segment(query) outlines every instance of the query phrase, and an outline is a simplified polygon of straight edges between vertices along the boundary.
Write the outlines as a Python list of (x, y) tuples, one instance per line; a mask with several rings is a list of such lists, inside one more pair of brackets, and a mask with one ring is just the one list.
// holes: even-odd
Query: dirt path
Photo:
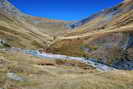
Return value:
[(57, 42), (61, 41), (62, 40), (69, 40), (81, 38), (80, 39), (82, 38), (95, 36), (100, 35), (107, 33), (113, 33), (124, 32), (133, 31), (133, 26), (125, 26), (123, 27), (111, 30), (105, 29), (106, 30), (94, 31), (90, 33), (89, 32), (84, 34), (72, 36), (66, 37), (59, 37), (55, 40), (52, 42), (51, 43), (49, 46), (50, 46), (56, 43)]

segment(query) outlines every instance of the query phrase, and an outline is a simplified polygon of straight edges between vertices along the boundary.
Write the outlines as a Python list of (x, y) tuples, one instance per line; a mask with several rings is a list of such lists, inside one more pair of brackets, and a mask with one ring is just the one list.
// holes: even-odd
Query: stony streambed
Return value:
[(24, 50), (24, 53), (33, 55), (34, 56), (41, 57), (42, 58), (46, 58), (52, 60), (56, 59), (67, 60), (76, 60), (86, 63), (91, 66), (95, 67), (97, 70), (106, 72), (109, 71), (116, 70), (116, 69), (105, 64), (100, 63), (96, 61), (96, 59), (91, 58), (87, 58), (87, 59), (83, 57), (75, 57), (63, 55), (58, 54), (44, 53), (46, 52), (40, 53), (39, 51), (35, 50)]
[(8, 51), (15, 52), (13, 51), (19, 52), (17, 51), (22, 52), (26, 54), (30, 54), (30, 55), (42, 58), (44, 58), (44, 61), (46, 57), (47, 59), (52, 60), (58, 59), (65, 60), (76, 60), (82, 62), (87, 63), (89, 67), (90, 66), (95, 67), (97, 70), (106, 72), (114, 70), (116, 70), (116, 69), (112, 67), (102, 63), (98, 62), (96, 59), (92, 58), (77, 57), (68, 56), (64, 55), (57, 54), (47, 53), (44, 52), (42, 53), (37, 50), (29, 50), (18, 48), (10, 48), (6, 49), (0, 49), (0, 51)]

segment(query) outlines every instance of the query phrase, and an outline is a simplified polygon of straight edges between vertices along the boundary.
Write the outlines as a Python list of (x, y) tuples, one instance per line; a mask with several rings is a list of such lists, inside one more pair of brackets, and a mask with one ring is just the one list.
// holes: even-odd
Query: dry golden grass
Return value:
[[(29, 55), (27, 55), (17, 52), (9, 53), (11, 52), (0, 52), (0, 58), (4, 60), (3, 65), (2, 67), (0, 63), (0, 87), (6, 89), (132, 89), (133, 87), (132, 82), (133, 84), (133, 75), (132, 77), (133, 72), (131, 71), (121, 71), (103, 72), (99, 72), (92, 68), (90, 69), (85, 70), (75, 66), (69, 66), (61, 65), (64, 64), (64, 60), (63, 62), (56, 61), (57, 64), (55, 65), (50, 66), (46, 65), (38, 65), (38, 60), (40, 64), (42, 59), (37, 58)], [(13, 72), (17, 74), (26, 79), (26, 81), (18, 81), (10, 80), (5, 74), (9, 72)], [(42, 63), (53, 63), (55, 62), (46, 61), (42, 61)], [(59, 64), (62, 64), (60, 65), (56, 65)]]
[(48, 41), (50, 42), (53, 38), (48, 35), (48, 34), (40, 32), (39, 30), (40, 29), (35, 26), (27, 22), (23, 21), (23, 20), (22, 18), (22, 22), (12, 18), (12, 17), (9, 16), (4, 14), (5, 15), (0, 14), (0, 38), (8, 41), (9, 44), (14, 47), (27, 48), (31, 49), (42, 48), (46, 47), (48, 45)]
[[(126, 34), (132, 32), (133, 26), (131, 23), (130, 25), (129, 25), (114, 29), (106, 29), (98, 31), (95, 31), (91, 33), (85, 33), (81, 35), (71, 36), (61, 38), (54, 43), (49, 47), (48, 52), (57, 54), (61, 54), (71, 56), (76, 56), (89, 57), (98, 59), (102, 59), (103, 62), (110, 64), (114, 63), (115, 60), (120, 60), (124, 57), (122, 52), (122, 47), (126, 44), (128, 37)], [(85, 47), (90, 49), (90, 51), (85, 51), (80, 47)], [(129, 55), (132, 60), (133, 57), (131, 56), (132, 54), (131, 49), (130, 51), (130, 55)]]
[[(9, 89), (133, 89), (133, 71), (124, 71), (120, 70), (108, 72), (100, 72), (93, 68), (85, 64), (81, 63), (77, 61), (69, 61), (56, 59), (54, 60), (43, 59), (35, 57), (18, 52), (10, 52), (2, 51), (4, 52), (0, 52), (0, 88)], [(101, 22), (106, 18), (102, 17), (99, 17), (79, 28), (76, 31), (68, 32), (68, 34), (62, 34), (65, 36), (59, 37), (54, 37), (58, 39), (55, 39), (44, 32), (46, 32), (53, 32), (53, 29), (57, 31), (61, 31), (62, 28), (64, 29), (64, 27), (60, 27), (61, 29), (58, 29), (59, 24), (55, 26), (57, 27), (50, 27), (49, 25), (45, 24), (47, 29), (46, 28), (43, 32), (43, 29), (38, 30), (36, 27), (26, 22), (21, 23), (9, 17), (4, 15), (4, 16), (0, 14), (0, 38), (8, 40), (10, 45), (12, 46), (25, 48), (32, 49), (45, 47), (49, 45), (51, 42), (51, 44), (47, 50), (53, 53), (63, 54), (73, 56), (89, 56), (84, 51), (80, 49), (81, 46), (85, 46), (94, 49), (93, 52), (94, 56), (96, 56), (96, 52), (95, 51), (101, 47), (106, 47), (104, 46), (108, 44), (106, 43), (112, 44), (110, 43), (116, 44), (119, 39), (115, 39), (115, 41), (111, 41), (116, 37), (114, 35), (110, 36), (108, 35), (116, 33), (121, 33), (133, 31), (132, 18), (132, 12), (129, 13), (121, 15), (118, 19), (107, 23), (105, 28), (99, 29), (99, 27), (93, 28), (95, 27), (97, 23)], [(111, 56), (114, 60), (114, 56), (119, 57), (119, 48), (117, 53), (117, 48), (113, 48), (106, 50), (104, 50), (100, 49), (100, 52), (104, 52), (102, 53), (104, 54), (99, 56), (107, 56), (109, 60)], [(17, 81), (9, 79), (6, 75), (6, 74), (10, 72), (11, 72), (15, 73), (25, 79), (25, 81)], [(100, 43), (94, 42), (98, 40), (102, 40), (104, 42)], [(50, 20), (46, 20), (49, 22), (54, 21)], [(109, 39), (102, 39), (106, 37)], [(111, 63), (113, 61), (107, 60)], [(106, 53), (108, 55), (105, 55), (105, 51)], [(39, 19), (41, 18), (36, 18), (37, 19), (41, 20)], [(62, 26), (65, 24), (61, 25)], [(92, 44), (90, 45), (87, 44)]]

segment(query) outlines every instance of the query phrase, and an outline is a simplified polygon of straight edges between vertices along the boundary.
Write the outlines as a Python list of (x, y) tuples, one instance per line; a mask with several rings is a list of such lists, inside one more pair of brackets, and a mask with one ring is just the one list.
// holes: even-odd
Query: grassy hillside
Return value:
[[(69, 56), (88, 57), (95, 58), (101, 62), (108, 64), (113, 66), (114, 62), (121, 61), (125, 62), (129, 61), (132, 67), (133, 57), (133, 0), (128, 0), (110, 9), (107, 9), (96, 14), (90, 19), (87, 18), (86, 22), (80, 26), (72, 30), (67, 30), (66, 25), (73, 23), (74, 22), (68, 22), (57, 20), (51, 20), (44, 18), (35, 17), (25, 14), (21, 12), (11, 4), (5, 0), (0, 0), (0, 48), (9, 47), (13, 47), (29, 49), (36, 49), (43, 48), (45, 52), (49, 52), (49, 53), (69, 55)], [(50, 60), (46, 58), (42, 59), (37, 57), (22, 53), (23, 52), (12, 50), (4, 50), (0, 49), (0, 88), (5, 89), (133, 89), (133, 71), (115, 70), (108, 72), (102, 72), (97, 70), (93, 67), (87, 64), (77, 61), (72, 61), (57, 59)], [(129, 65), (123, 63), (124, 66), (129, 67)]]
[[(47, 59), (43, 59), (43, 60), (32, 56), (23, 54), (19, 52), (10, 52), (2, 51), (4, 52), (0, 52), (0, 62), (1, 60), (0, 67), (0, 87), (3, 88), (8, 89), (12, 88), (33, 89), (75, 89), (105, 89), (132, 89), (133, 87), (132, 82), (133, 82), (132, 78), (133, 78), (132, 74), (133, 74), (131, 71), (114, 71), (105, 73), (103, 72), (99, 72), (94, 69), (90, 67), (90, 68), (85, 70), (79, 67), (73, 66), (71, 66), (57, 65), (62, 63), (58, 61), (47, 61)], [(13, 72), (25, 80), (23, 81), (19, 81), (13, 80), (8, 77), (7, 78), (7, 73), (11, 73)], [(49, 66), (46, 64), (54, 64), (50, 66)]]
[(25, 22), (24, 23), (14, 19), (3, 14), (0, 14), (0, 35), (1, 39), (5, 40), (13, 47), (29, 48), (36, 48), (45, 47), (47, 45), (47, 41), (52, 39), (50, 37), (50, 36), (46, 34), (44, 34), (38, 31), (37, 28), (32, 25)]
[(52, 20), (44, 18), (34, 17), (21, 12), (14, 6), (6, 0), (0, 0), (0, 5), (1, 3), (0, 10), (0, 39), (7, 41), (9, 45), (11, 45), (13, 47), (26, 48), (30, 49), (45, 48), (53, 41), (54, 36), (65, 31), (67, 28), (66, 29), (65, 25), (71, 22), (67, 22), (58, 20)]
[(61, 33), (68, 30), (68, 27), (67, 29), (66, 25), (71, 23), (71, 21), (67, 21), (69, 22), (60, 20), (55, 20), (44, 18), (29, 16), (25, 16), (26, 19), (27, 17), (27, 21), (39, 28), (39, 32), (40, 30), (41, 32), (56, 36), (57, 35), (60, 33)]
[[(110, 64), (115, 60), (119, 60), (123, 59), (124, 54), (123, 53), (123, 47), (126, 45), (128, 45), (129, 37), (130, 39), (131, 43), (133, 38), (130, 37), (126, 34), (129, 34), (133, 32), (133, 10), (132, 5), (133, 7), (133, 1), (131, 0), (127, 1), (120, 4), (110, 9), (108, 9), (102, 12), (100, 12), (100, 14), (87, 23), (77, 28), (76, 28), (72, 31), (65, 34), (63, 35), (65, 36), (58, 36), (55, 42), (54, 41), (48, 49), (49, 53), (50, 52), (68, 55), (73, 56), (84, 56), (93, 57), (98, 59), (102, 59), (103, 62)], [(107, 20), (107, 17), (110, 16), (110, 13), (115, 13), (114, 12), (114, 10), (118, 10), (121, 9), (121, 11), (114, 14), (113, 15), (111, 14), (111, 19), (108, 21), (106, 21), (105, 21), (104, 17)], [(127, 55), (128, 53), (128, 55), (132, 53), (132, 45), (130, 45), (130, 48), (126, 51), (128, 51)], [(97, 25), (97, 24), (101, 23), (101, 25)], [(97, 26), (90, 26), (92, 25), (96, 25)], [(132, 59), (132, 57), (129, 58)]]
[[(128, 2), (123, 2), (118, 5), (117, 5), (114, 7), (107, 9), (104, 10), (95, 14), (88, 18), (92, 18), (90, 19), (89, 19), (85, 22), (87, 23), (85, 23), (79, 27), (75, 28), (73, 32), (71, 32), (67, 35), (66, 36), (76, 35), (77, 33), (77, 35), (80, 34), (87, 32), (91, 32), (96, 31), (107, 29), (114, 29), (125, 25), (128, 24), (132, 23), (132, 19), (133, 15), (132, 16), (133, 10), (132, 12), (133, 6), (133, 1), (131, 0), (126, 1)], [(82, 21), (81, 19), (80, 24)]]

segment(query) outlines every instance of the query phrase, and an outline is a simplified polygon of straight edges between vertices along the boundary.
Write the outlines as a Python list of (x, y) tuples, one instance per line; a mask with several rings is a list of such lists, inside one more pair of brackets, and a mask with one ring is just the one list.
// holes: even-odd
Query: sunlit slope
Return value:
[[(50, 52), (62, 54), (74, 56), (86, 56), (93, 57), (98, 59), (102, 59), (103, 62), (107, 63), (112, 64), (113, 60), (117, 60), (123, 59), (126, 54), (123, 53), (123, 51), (127, 53), (129, 59), (132, 59), (132, 49), (133, 43), (132, 45), (133, 27), (133, 1), (131, 0), (130, 0), (126, 2), (123, 2), (114, 8), (118, 7), (122, 9), (122, 12), (116, 13), (111, 20), (105, 23), (104, 24), (102, 20), (104, 20), (102, 17), (101, 20), (97, 19), (100, 17), (97, 17), (93, 19), (85, 24), (77, 28), (76, 28), (72, 31), (65, 34), (63, 35), (65, 36), (58, 36), (57, 38), (51, 45), (48, 49), (49, 53)], [(111, 13), (111, 9), (109, 9), (105, 11), (107, 12)], [(101, 22), (101, 25), (99, 25), (95, 24), (100, 22)], [(125, 48), (129, 48), (125, 51), (122, 49), (127, 49)], [(96, 23), (95, 22), (95, 20), (99, 20)], [(105, 12), (104, 12), (100, 14), (105, 14)], [(89, 26), (91, 25), (95, 25), (97, 26)], [(94, 23), (92, 23), (93, 21)], [(102, 27), (99, 27), (100, 26)], [(129, 52), (126, 52), (127, 51)]]
[[(2, 63), (3, 66), (0, 67), (0, 87), (5, 88), (11, 88), (34, 89), (78, 89), (132, 89), (133, 87), (132, 83), (133, 81), (133, 72), (131, 71), (121, 71), (101, 72), (97, 71), (94, 69), (90, 68), (85, 70), (81, 68), (77, 67), (77, 64), (71, 62), (72, 63), (68, 66), (69, 65), (62, 65), (60, 64), (64, 62), (60, 60), (56, 61), (51, 61), (46, 59), (42, 59), (32, 56), (17, 52), (0, 52), (0, 56)], [(12, 72), (23, 79), (25, 80), (23, 81), (19, 81), (11, 80), (7, 75), (8, 72)], [(47, 65), (45, 65), (49, 63), (54, 64), (50, 66)], [(69, 66), (72, 65), (74, 66)]]
[(78, 34), (82, 33), (95, 31), (102, 30), (107, 28), (108, 29), (112, 29), (123, 26), (127, 24), (132, 23), (132, 19), (133, 15), (132, 16), (133, 10), (133, 2), (132, 0), (128, 0), (128, 1), (120, 3), (121, 4), (117, 5), (116, 6), (109, 9), (106, 9), (100, 12), (95, 14), (96, 15), (93, 15), (88, 18), (86, 18), (86, 22), (84, 23), (82, 21), (82, 20), (77, 23), (82, 23), (83, 23), (83, 24), (75, 28), (73, 32), (70, 34), (75, 35), (76, 33)]
[(73, 23), (71, 21), (69, 22), (70, 21), (66, 22), (68, 21), (59, 20), (55, 20), (44, 18), (37, 17), (31, 16), (27, 16), (24, 18), (27, 18), (27, 21), (32, 24), (38, 28), (39, 28), (39, 32), (40, 30), (41, 32), (56, 36), (56, 35), (68, 30), (67, 25), (68, 24)]
[(50, 37), (50, 36), (46, 34), (44, 34), (38, 31), (39, 30), (32, 25), (25, 22), (22, 22), (15, 20), (14, 19), (4, 15), (0, 14), (0, 33), (1, 33), (0, 35), (1, 39), (8, 41), (9, 45), (14, 47), (31, 48), (38, 47), (36, 48), (45, 47), (47, 45), (47, 41), (52, 39)]
[(67, 22), (58, 20), (52, 20), (44, 18), (34, 17), (21, 12), (14, 6), (6, 0), (0, 0), (0, 34), (1, 32), (0, 37), (1, 37), (0, 39), (3, 40), (7, 41), (10, 46), (12, 47), (29, 48), (33, 48), (31, 49), (38, 48), (46, 48), (53, 40), (53, 36), (58, 35), (56, 34), (60, 33), (64, 32), (67, 28), (65, 28), (65, 25), (71, 22)]

